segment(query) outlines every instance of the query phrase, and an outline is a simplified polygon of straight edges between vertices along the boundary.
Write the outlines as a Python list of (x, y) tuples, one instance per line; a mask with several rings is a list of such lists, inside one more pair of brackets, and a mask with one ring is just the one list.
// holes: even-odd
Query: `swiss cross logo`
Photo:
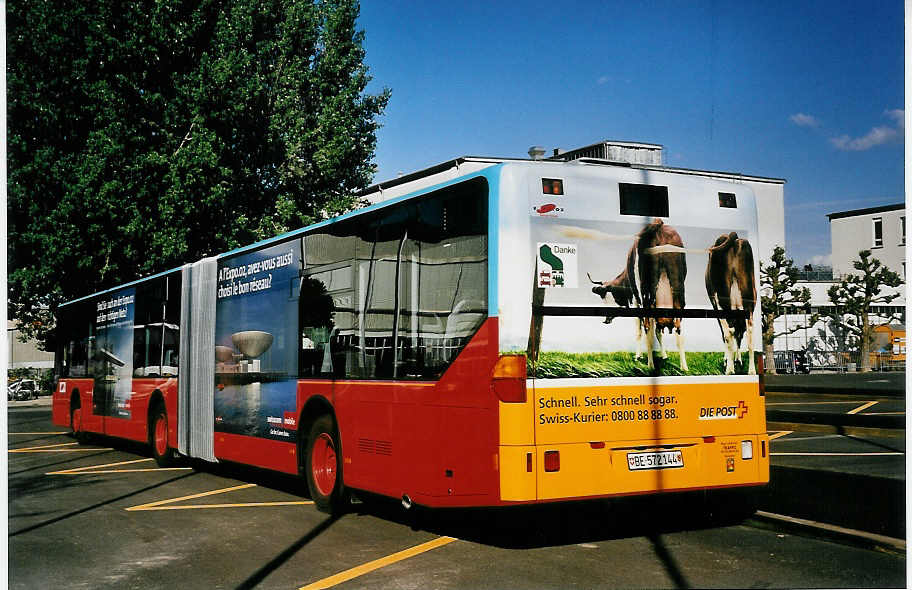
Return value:
[(747, 406), (742, 399), (738, 404), (737, 410), (739, 419), (743, 418), (747, 414), (748, 410)]

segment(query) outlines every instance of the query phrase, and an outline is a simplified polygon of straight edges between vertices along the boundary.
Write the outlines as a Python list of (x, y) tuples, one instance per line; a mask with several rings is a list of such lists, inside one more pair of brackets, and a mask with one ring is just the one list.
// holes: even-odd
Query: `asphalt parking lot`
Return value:
[[(825, 434), (796, 430), (786, 430), (771, 432), (771, 463), (775, 465), (806, 468), (905, 480), (905, 430), (890, 432), (891, 436), (849, 435), (835, 433)], [(783, 393), (767, 393), (766, 409), (788, 410), (811, 415), (851, 415), (860, 417), (871, 416), (892, 416), (903, 417), (905, 413), (905, 398), (879, 396), (875, 394), (838, 395)]]
[(125, 588), (207, 587), (218, 588), (479, 588), (716, 587), (904, 587), (906, 561), (900, 549), (851, 544), (752, 521), (736, 525), (708, 522), (688, 512), (686, 503), (646, 498), (623, 503), (591, 502), (548, 507), (407, 514), (394, 502), (374, 501), (356, 504), (350, 514), (334, 520), (315, 510), (296, 479), (232, 465), (202, 465), (158, 469), (144, 447), (100, 438), (81, 446), (50, 423), (48, 408), (33, 406), (9, 409), (9, 551), (10, 587)]

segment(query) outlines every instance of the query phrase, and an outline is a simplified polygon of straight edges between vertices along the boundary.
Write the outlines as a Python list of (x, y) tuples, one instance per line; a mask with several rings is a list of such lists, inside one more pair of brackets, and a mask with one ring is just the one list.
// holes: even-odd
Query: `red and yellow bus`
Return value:
[[(757, 240), (757, 207), (749, 188), (675, 173), (590, 162), (464, 161), (461, 171), (442, 181), (319, 224), (63, 304), (58, 315), (57, 387), (53, 397), (53, 421), (77, 434), (94, 433), (147, 442), (162, 466), (177, 456), (242, 463), (303, 476), (319, 508), (342, 510), (351, 491), (366, 491), (429, 507), (492, 506), (718, 488), (763, 486), (770, 476), (763, 396), (752, 358), (758, 343), (756, 293), (710, 293), (711, 252), (719, 251), (718, 240), (735, 233), (742, 251)], [(666, 351), (661, 335), (675, 334), (676, 348)], [(678, 238), (647, 244), (647, 234)]]

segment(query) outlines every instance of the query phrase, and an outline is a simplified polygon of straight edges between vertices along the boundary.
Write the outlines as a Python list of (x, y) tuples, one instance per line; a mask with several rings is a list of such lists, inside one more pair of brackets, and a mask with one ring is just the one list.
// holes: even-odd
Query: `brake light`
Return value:
[(552, 179), (542, 178), (542, 190), (544, 194), (563, 195), (563, 183), (561, 179)]
[(559, 451), (546, 451), (544, 455), (544, 468), (545, 472), (555, 472), (560, 470), (560, 458)]
[(492, 387), (496, 396), (503, 402), (514, 403), (524, 403), (526, 399), (526, 380), (527, 376), (526, 359), (525, 355), (505, 355), (500, 357), (494, 367), (492, 374)]

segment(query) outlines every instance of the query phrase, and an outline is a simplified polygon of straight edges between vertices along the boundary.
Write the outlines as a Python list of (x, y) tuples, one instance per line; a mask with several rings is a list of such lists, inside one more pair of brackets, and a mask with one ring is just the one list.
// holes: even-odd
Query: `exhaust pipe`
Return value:
[(413, 503), (411, 499), (407, 494), (403, 494), (402, 498), (401, 503), (404, 509), (407, 510), (411, 509), (413, 505)]

